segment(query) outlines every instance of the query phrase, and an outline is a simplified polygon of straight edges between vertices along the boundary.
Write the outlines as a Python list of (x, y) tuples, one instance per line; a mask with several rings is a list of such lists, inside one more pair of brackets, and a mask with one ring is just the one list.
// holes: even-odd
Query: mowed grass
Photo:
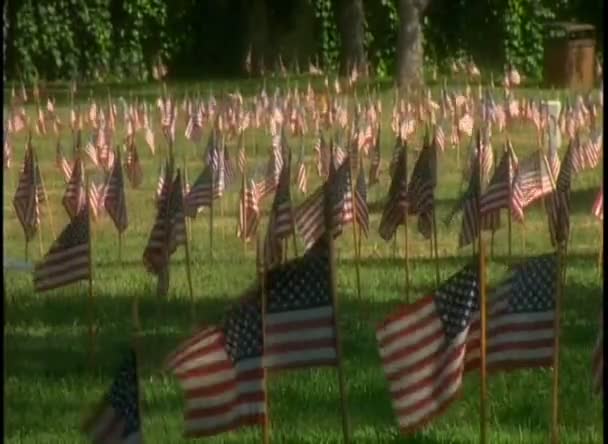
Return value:
[[(109, 386), (132, 331), (132, 301), (138, 297), (143, 334), (140, 340), (140, 378), (143, 430), (147, 443), (183, 443), (183, 395), (174, 377), (162, 372), (162, 363), (167, 354), (193, 331), (183, 247), (171, 258), (171, 283), (168, 300), (156, 299), (156, 279), (143, 269), (142, 254), (155, 217), (154, 195), (161, 155), (153, 156), (138, 135), (139, 153), (145, 175), (142, 186), (137, 191), (128, 186), (126, 192), (130, 224), (123, 241), (122, 262), (118, 261), (116, 231), (107, 215), (91, 226), (94, 269), (94, 309), (98, 333), (95, 371), (87, 367), (87, 282), (42, 294), (34, 294), (31, 275), (9, 271), (5, 277), (6, 437), (9, 443), (84, 443), (79, 426)], [(461, 398), (423, 431), (411, 437), (399, 436), (376, 346), (375, 325), (405, 301), (403, 227), (399, 231), (395, 258), (392, 243), (385, 243), (376, 233), (390, 178), (385, 171), (379, 184), (370, 189), (371, 232), (369, 239), (364, 239), (360, 264), (361, 298), (357, 298), (351, 227), (336, 242), (340, 330), (342, 335), (349, 412), (355, 442), (470, 443), (479, 440), (479, 374), (466, 375)], [(597, 263), (601, 225), (589, 213), (601, 180), (601, 168), (579, 174), (573, 181), (572, 204), (572, 233), (562, 317), (560, 433), (563, 443), (600, 443), (603, 435), (602, 401), (591, 393), (591, 355), (598, 329), (598, 315), (602, 305), (602, 289)], [(214, 217), (213, 262), (209, 258), (209, 220), (206, 210), (191, 223), (191, 259), (197, 324), (220, 324), (224, 312), (255, 279), (255, 245), (245, 247), (235, 236), (239, 184), (233, 185), (216, 208)], [(268, 380), (272, 443), (342, 443), (338, 381), (335, 369), (323, 368), (272, 374)], [(552, 371), (547, 369), (492, 375), (489, 380), (489, 443), (544, 443), (549, 441)], [(471, 249), (457, 250), (460, 216), (448, 228), (441, 222), (464, 187), (453, 149), (439, 156), (439, 184), (436, 191), (440, 278), (445, 279), (468, 261)], [(4, 237), (7, 256), (24, 258), (23, 234), (11, 204), (23, 155), (25, 134), (13, 138), (14, 152), (13, 167), (4, 176)], [(54, 163), (56, 136), (33, 137), (49, 197), (55, 235), (68, 223), (61, 202), (65, 184)], [(413, 301), (435, 289), (435, 263), (429, 259), (429, 243), (416, 232), (416, 219), (409, 219), (410, 296)], [(544, 210), (539, 204), (526, 212), (525, 247), (522, 226), (513, 225), (513, 260), (551, 250)], [(184, 120), (180, 114), (176, 150), (179, 165), (186, 159), (190, 182), (201, 172), (205, 141), (196, 147), (183, 138)], [(489, 285), (494, 287), (505, 273), (508, 264), (506, 220), (503, 215), (503, 228), (496, 233), (489, 271)], [(246, 139), (251, 171), (266, 162), (270, 139), (267, 135), (248, 133)], [(530, 124), (509, 130), (520, 161), (534, 149), (535, 136)], [(382, 142), (383, 165), (386, 172), (395, 139), (389, 129), (391, 93), (385, 91)], [(262, 432), (254, 427), (204, 440), (210, 443), (259, 443)], [(319, 182), (313, 167), (312, 137), (305, 138), (310, 180), (309, 193)], [(53, 239), (48, 212), (44, 207), (42, 238), (45, 252)], [(411, 172), (422, 137), (420, 130), (411, 142), (408, 167)], [(134, 90), (148, 101), (155, 100), (157, 89)], [(65, 153), (71, 153), (71, 137), (67, 130), (61, 135)], [(30, 245), (30, 258), (40, 259), (38, 239)], [(68, 122), (69, 109), (63, 103), (58, 110), (63, 121)], [(272, 197), (264, 202), (263, 234)], [(494, 135), (495, 152), (503, 145), (504, 135)], [(459, 166), (464, 165), (468, 148), (462, 144)], [(297, 139), (289, 138), (296, 159), (299, 148)], [(304, 199), (293, 186), (292, 197), (296, 204)], [(155, 132), (161, 153), (165, 150), (159, 131)], [(230, 141), (231, 155), (236, 156), (235, 141)], [(158, 130), (158, 116), (154, 113), (154, 126)], [(88, 163), (88, 174), (96, 175)], [(118, 136), (125, 135), (121, 124)], [(298, 252), (304, 251), (299, 239)]]

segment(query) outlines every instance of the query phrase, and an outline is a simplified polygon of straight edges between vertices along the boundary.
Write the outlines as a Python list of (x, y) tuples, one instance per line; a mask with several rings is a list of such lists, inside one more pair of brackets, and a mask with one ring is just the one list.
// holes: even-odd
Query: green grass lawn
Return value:
[[(107, 215), (92, 226), (94, 274), (94, 306), (97, 325), (97, 370), (87, 367), (87, 287), (86, 282), (43, 294), (34, 294), (31, 275), (12, 271), (5, 275), (6, 300), (5, 357), (6, 440), (10, 443), (84, 443), (78, 426), (107, 389), (132, 331), (132, 300), (138, 296), (143, 334), (140, 344), (140, 380), (144, 437), (147, 443), (183, 443), (182, 392), (173, 376), (160, 370), (165, 356), (192, 331), (184, 249), (180, 248), (171, 259), (171, 284), (168, 300), (156, 299), (156, 279), (145, 271), (141, 257), (156, 213), (153, 201), (161, 155), (153, 157), (139, 134), (138, 146), (145, 179), (139, 190), (126, 189), (130, 225), (123, 240), (122, 263), (118, 262), (116, 231)], [(348, 399), (354, 442), (471, 443), (479, 440), (479, 378), (476, 372), (465, 377), (461, 399), (423, 431), (411, 437), (399, 436), (376, 346), (375, 326), (404, 301), (403, 228), (399, 230), (397, 258), (393, 257), (392, 243), (385, 243), (376, 232), (390, 177), (384, 172), (380, 183), (369, 190), (372, 234), (363, 242), (361, 264), (361, 299), (357, 297), (351, 228), (336, 242), (338, 293)], [(563, 443), (595, 443), (603, 441), (602, 398), (591, 394), (591, 355), (597, 333), (598, 314), (602, 306), (602, 289), (597, 263), (601, 225), (589, 213), (601, 180), (601, 167), (574, 177), (572, 197), (572, 234), (562, 317), (560, 433)], [(192, 222), (191, 257), (197, 321), (202, 324), (219, 323), (225, 310), (255, 279), (255, 245), (246, 247), (236, 238), (238, 183), (224, 196), (214, 218), (214, 261), (209, 261), (209, 221), (205, 211)], [(335, 370), (322, 368), (271, 375), (268, 382), (272, 443), (342, 443), (338, 380)], [(489, 377), (489, 443), (546, 443), (550, 438), (551, 370), (524, 370)], [(59, 233), (68, 221), (60, 200), (65, 188), (62, 175), (54, 164), (56, 136), (33, 137), (49, 197), (55, 233)], [(21, 259), (24, 254), (23, 234), (11, 204), (23, 155), (25, 133), (14, 138), (14, 164), (4, 177), (4, 211), (6, 255)], [(409, 232), (411, 285), (410, 295), (414, 300), (430, 293), (435, 288), (435, 265), (429, 258), (429, 244), (415, 230), (415, 221), (412, 217)], [(539, 204), (526, 212), (525, 249), (522, 226), (513, 224), (513, 259), (551, 251), (545, 212)], [(439, 184), (436, 191), (437, 221), (443, 220), (458, 196), (462, 178), (454, 151), (449, 150), (439, 158)], [(438, 231), (441, 278), (446, 278), (467, 262), (471, 249), (457, 250), (460, 216), (447, 228), (440, 222)], [(184, 125), (180, 114), (176, 152), (180, 165), (186, 157), (190, 182), (202, 171), (202, 144), (196, 147), (183, 137)], [(504, 274), (508, 263), (506, 221), (503, 215), (503, 227), (496, 235), (489, 270), (489, 286), (495, 285)], [(382, 158), (386, 169), (395, 140), (389, 128), (391, 92), (383, 92)], [(520, 161), (534, 149), (535, 137), (530, 124), (509, 131)], [(266, 161), (270, 137), (260, 133), (246, 138), (249, 160), (259, 166)], [(261, 441), (260, 429), (245, 429), (204, 440), (210, 443), (245, 443)], [(320, 183), (312, 166), (312, 137), (305, 138), (309, 162), (309, 193)], [(44, 208), (42, 238), (45, 253), (53, 239), (48, 213)], [(136, 90), (149, 101), (155, 100), (158, 88)], [(62, 138), (66, 154), (71, 153), (71, 136), (65, 130)], [(39, 240), (30, 245), (31, 258), (40, 259)], [(494, 135), (495, 151), (503, 145), (504, 135)], [(272, 198), (265, 200), (262, 234)], [(59, 107), (61, 119), (67, 123), (69, 108)], [(420, 148), (422, 135), (419, 131), (410, 146)], [(292, 198), (299, 203), (304, 198), (293, 186)], [(412, 170), (416, 153), (410, 149), (408, 169)], [(463, 165), (467, 150), (463, 144), (460, 157)], [(297, 155), (297, 139), (289, 139)], [(231, 154), (236, 156), (235, 142), (230, 142)], [(154, 128), (160, 128), (155, 111)], [(119, 137), (125, 135), (121, 122)], [(259, 148), (254, 156), (254, 139)]]

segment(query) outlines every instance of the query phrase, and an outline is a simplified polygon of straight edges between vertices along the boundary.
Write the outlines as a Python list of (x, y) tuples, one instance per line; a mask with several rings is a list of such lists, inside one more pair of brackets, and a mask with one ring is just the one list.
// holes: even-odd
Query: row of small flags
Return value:
[[(186, 96), (179, 108), (176, 100), (163, 96), (156, 101), (162, 133), (174, 141), (178, 119), (178, 107), (185, 115), (185, 137), (196, 144), (200, 140), (204, 126), (218, 123), (220, 130), (230, 138), (237, 136), (248, 128), (265, 128), (274, 137), (284, 125), (294, 135), (301, 135), (311, 130), (317, 135), (323, 125), (327, 128), (335, 125), (345, 129), (351, 120), (359, 129), (360, 145), (366, 154), (382, 112), (381, 102), (368, 96), (363, 105), (357, 101), (353, 113), (348, 112), (345, 98), (338, 92), (332, 96), (328, 90), (324, 93), (315, 93), (309, 82), (305, 95), (296, 86), (282, 95), (278, 88), (271, 98), (264, 89), (246, 102), (238, 91), (219, 103), (212, 94), (207, 101)], [(505, 88), (503, 104), (495, 100), (490, 88), (483, 92), (481, 85), (476, 96), (468, 85), (464, 92), (448, 91), (444, 84), (436, 102), (429, 91), (419, 93), (417, 98), (407, 100), (395, 96), (391, 119), (391, 127), (395, 135), (405, 139), (413, 133), (419, 124), (427, 122), (438, 127), (438, 143), (443, 151), (447, 140), (454, 146), (459, 145), (465, 135), (471, 137), (475, 120), (487, 121), (501, 133), (512, 123), (519, 120), (533, 123), (540, 138), (553, 118), (560, 133), (572, 139), (578, 130), (588, 126), (593, 130), (598, 113), (598, 103), (602, 107), (602, 96), (595, 98), (590, 94), (585, 97), (578, 95), (573, 102), (568, 97), (557, 119), (550, 115), (546, 101), (523, 98), (515, 99), (513, 90)], [(115, 102), (108, 98), (107, 107), (92, 100), (86, 113), (72, 106), (69, 119), (72, 132), (83, 130), (86, 122), (94, 131), (92, 139), (85, 148), (93, 162), (107, 169), (111, 164), (112, 136), (118, 128), (119, 112)], [(127, 137), (133, 137), (136, 131), (143, 130), (145, 139), (153, 154), (155, 150), (154, 130), (151, 117), (152, 108), (147, 103), (136, 100), (129, 104), (122, 97), (117, 100), (122, 104), (122, 117)], [(13, 135), (31, 126), (24, 105), (26, 100), (13, 93), (5, 132)], [(59, 135), (62, 126), (53, 99), (49, 98), (45, 115), (37, 95), (38, 122), (54, 121)], [(5, 142), (5, 166), (10, 160), (10, 145)], [(40, 134), (47, 133), (38, 129), (44, 125), (36, 123), (33, 127)]]
[[(214, 435), (247, 426), (264, 425), (268, 412), (268, 398), (264, 372), (339, 365), (338, 325), (331, 285), (331, 264), (327, 237), (323, 236), (302, 256), (279, 266), (265, 275), (266, 289), (255, 283), (229, 310), (222, 324), (205, 326), (176, 347), (165, 360), (164, 367), (176, 376), (184, 392), (184, 419), (185, 435), (190, 438)], [(446, 280), (435, 292), (412, 303), (399, 306), (376, 328), (377, 346), (399, 428), (405, 434), (417, 431), (446, 410), (462, 390), (464, 376), (480, 367), (480, 335), (479, 278), (475, 263), (470, 263)], [(555, 292), (558, 279), (558, 259), (554, 253), (529, 258), (512, 269), (509, 276), (494, 289), (488, 311), (486, 347), (488, 371), (493, 372), (551, 367), (554, 353)], [(84, 430), (96, 442), (141, 442), (141, 420), (138, 399), (138, 382), (135, 355), (132, 350), (121, 367), (109, 392), (92, 418), (86, 422)], [(601, 391), (603, 378), (602, 329), (600, 317), (599, 334), (592, 358), (593, 390)]]
[[(469, 185), (447, 218), (447, 224), (459, 210), (463, 212), (459, 246), (469, 245), (477, 236), (480, 229), (494, 231), (500, 227), (500, 209), (510, 209), (516, 221), (523, 222), (525, 208), (546, 195), (550, 198), (547, 208), (552, 243), (566, 238), (569, 231), (569, 198), (571, 177), (584, 169), (598, 166), (601, 144), (582, 144), (578, 137), (571, 141), (564, 156), (564, 162), (556, 177), (544, 154), (538, 150), (520, 163), (509, 141), (489, 183), (485, 192), (481, 193), (481, 183), (491, 170), (482, 170), (493, 150), (478, 130), (476, 147), (479, 163), (474, 163)], [(314, 243), (322, 233), (322, 187), (313, 193), (296, 208), (292, 208), (289, 189), (291, 152), (283, 135), (273, 149), (265, 177), (261, 182), (243, 183), (237, 232), (250, 239), (259, 224), (259, 202), (271, 192), (275, 193), (266, 245), (277, 244), (271, 238), (284, 239), (297, 228), (308, 247)], [(406, 173), (407, 142), (397, 139), (392, 165), (392, 178), (387, 200), (380, 222), (379, 233), (386, 240), (390, 240), (406, 214), (419, 216), (418, 229), (425, 238), (430, 238), (434, 211), (434, 191), (437, 181), (437, 146), (436, 133), (431, 144), (427, 135), (408, 184)], [(79, 214), (87, 198), (94, 218), (104, 208), (110, 216), (120, 234), (127, 228), (128, 222), (120, 152), (103, 185), (90, 184), (85, 192), (83, 161), (79, 154), (71, 170), (62, 203), (71, 219)], [(181, 213), (194, 218), (202, 207), (210, 207), (212, 201), (221, 197), (226, 186), (226, 152), (218, 137), (212, 135), (208, 147), (207, 166), (191, 186), (179, 180)], [(369, 229), (369, 217), (366, 200), (367, 184), (360, 164), (355, 188), (351, 184), (351, 155), (343, 153), (338, 157), (332, 143), (325, 149), (333, 159), (329, 169), (336, 167), (335, 188), (340, 206), (334, 231), (339, 235), (343, 224), (348, 224), (355, 216), (365, 235)], [(15, 209), (28, 242), (32, 239), (40, 222), (39, 204), (45, 201), (46, 195), (31, 143), (29, 143), (14, 200)], [(160, 175), (157, 191), (157, 203), (160, 209), (160, 200), (167, 197), (172, 175), (166, 166)], [(380, 150), (377, 142), (373, 150)]]
[[(233, 366), (236, 385), (226, 395), (238, 400), (243, 399), (243, 406), (238, 402), (229, 404), (223, 418), (233, 418), (228, 422), (220, 422), (194, 420), (186, 426), (192, 435), (206, 435), (256, 422), (265, 415), (265, 393), (250, 407), (250, 398), (239, 392), (240, 376), (239, 363), (243, 364), (243, 378), (245, 383), (252, 382), (252, 387), (256, 385), (256, 368), (272, 368), (274, 360), (267, 358), (266, 351), (250, 356), (260, 346), (246, 341), (255, 340), (255, 336), (244, 339), (237, 336), (249, 325), (256, 325), (261, 317), (259, 305), (254, 296), (254, 302), (239, 305), (235, 310), (234, 320), (227, 322), (222, 329), (214, 329), (216, 344), (222, 347), (228, 357), (225, 362)], [(91, 198), (83, 198), (82, 188), (76, 184), (82, 181), (83, 167), (79, 166), (77, 157), (77, 163), (72, 170), (72, 176), (76, 179), (68, 181), (68, 191), (64, 197), (64, 205), (73, 218), (71, 222), (57, 239), (41, 263), (36, 265), (34, 276), (36, 290), (44, 290), (57, 287), (90, 277), (89, 205)], [(329, 194), (317, 191), (310, 196), (300, 208), (306, 208), (311, 217), (298, 219), (308, 221), (299, 229), (307, 234), (305, 238), (308, 249), (304, 257), (282, 266), (278, 265), (272, 272), (278, 273), (284, 268), (299, 262), (306, 263), (312, 256), (316, 262), (324, 255), (320, 251), (326, 249), (319, 246), (328, 230), (335, 235), (341, 232), (343, 224), (355, 217), (352, 213), (353, 201), (350, 182), (350, 157), (347, 153), (340, 164), (336, 162), (331, 148), (327, 186)], [(439, 319), (445, 319), (439, 315), (443, 309), (447, 313), (462, 313), (463, 317), (454, 320), (451, 330), (448, 323), (443, 330), (443, 338), (441, 344), (453, 347), (454, 352), (438, 362), (447, 367), (436, 369), (431, 363), (429, 369), (431, 377), (437, 370), (443, 376), (442, 369), (451, 372), (456, 367), (463, 367), (465, 372), (475, 358), (466, 358), (466, 349), (475, 350), (475, 344), (474, 297), (468, 299), (464, 296), (472, 292), (462, 287), (462, 282), (466, 282), (468, 270), (457, 276), (454, 283), (449, 279), (447, 286), (440, 289), (432, 300), (432, 309), (437, 311)], [(166, 173), (160, 193), (158, 215), (146, 249), (147, 265), (151, 271), (167, 265), (164, 261), (185, 238), (181, 174), (178, 170), (174, 180), (171, 173)], [(435, 143), (430, 144), (426, 142), (417, 163), (425, 166), (414, 170), (410, 184), (404, 188), (402, 184), (407, 184), (407, 178), (403, 176), (407, 157), (405, 141), (399, 141), (399, 152), (393, 174), (389, 196), (396, 196), (388, 201), (396, 200), (407, 203), (401, 208), (411, 208), (424, 220), (422, 216), (432, 200), (436, 170), (433, 170), (433, 158), (436, 154)], [(501, 305), (497, 302), (496, 308), (491, 308), (490, 312), (500, 316), (503, 312), (512, 314), (526, 305), (525, 297), (531, 291), (539, 291), (538, 299), (540, 316), (551, 316), (551, 302), (543, 291), (554, 271), (551, 265), (552, 259), (538, 257), (538, 263), (529, 262), (522, 270), (527, 273), (514, 280), (506, 294), (514, 300), (508, 299)], [(459, 389), (463, 369), (459, 372), (451, 373), (453, 383), (448, 386), (442, 385), (448, 391), (439, 393), (433, 389), (434, 378), (428, 377), (430, 386), (415, 384), (412, 388), (422, 390), (418, 395), (429, 397), (425, 403), (419, 405), (403, 404), (403, 390), (392, 391), (395, 409), (401, 427), (406, 431), (417, 427), (437, 414)], [(34, 152), (29, 145), (20, 182), (25, 184), (16, 196), (15, 202), (20, 202), (19, 208), (33, 208), (40, 197), (46, 199), (45, 192), (41, 193), (39, 173)], [(273, 355), (278, 367), (306, 366), (336, 363), (335, 345), (324, 348), (315, 343), (311, 362), (304, 359), (295, 352), (287, 353), (288, 357), (281, 357), (284, 344), (277, 343), (276, 348), (278, 355)], [(335, 319), (332, 320), (333, 312), (327, 305), (327, 301), (322, 298), (324, 284), (317, 279), (321, 273), (316, 264), (315, 280), (308, 277), (306, 281), (314, 282), (317, 287), (308, 295), (305, 290), (300, 290), (302, 280), (294, 278), (282, 284), (292, 292), (285, 290), (287, 295), (292, 295), (294, 291), (303, 291), (302, 298), (307, 297), (321, 304), (321, 310), (316, 306), (310, 309), (327, 316), (316, 320), (323, 322), (333, 321), (333, 327), (335, 331)], [(213, 144), (209, 153), (207, 167), (213, 172), (200, 175), (211, 180), (200, 182), (207, 191), (207, 199), (213, 200), (213, 189), (221, 187), (221, 181), (216, 184), (215, 179), (222, 163), (217, 145)], [(479, 192), (479, 172), (481, 168), (483, 152), (480, 134), (478, 132), (477, 143), (478, 162), (474, 164), (474, 170), (471, 175), (471, 184), (464, 196), (471, 196)], [(532, 174), (534, 187), (542, 187), (546, 175), (550, 175), (550, 169), (541, 156), (535, 153), (536, 157)], [(293, 324), (293, 318), (285, 314), (285, 303), (277, 303), (278, 311), (276, 325), (277, 331), (283, 331), (285, 325)], [(566, 171), (568, 175), (572, 174), (571, 159), (575, 158), (573, 146), (582, 146), (574, 141), (570, 145), (559, 173)], [(393, 381), (393, 361), (384, 359), (387, 352), (380, 347), (385, 369), (390, 381)], [(525, 362), (525, 366), (545, 365), (543, 359), (547, 358), (547, 344), (538, 350), (538, 363)], [(124, 202), (124, 187), (121, 176), (117, 172), (109, 183), (115, 183), (114, 188), (121, 189), (123, 194), (116, 200)], [(490, 345), (488, 355), (491, 368), (492, 359), (508, 361), (509, 366), (518, 361), (507, 355), (493, 358)], [(277, 189), (273, 209), (278, 209), (285, 200), (283, 191)], [(291, 162), (283, 162), (279, 171), (279, 187), (281, 182), (281, 177), (289, 177), (285, 172)], [(411, 383), (411, 376), (406, 372), (401, 372), (403, 387)], [(324, 205), (330, 205), (330, 220), (323, 222)], [(420, 194), (408, 199), (408, 192), (412, 189), (421, 189)], [(594, 213), (599, 215), (598, 201), (603, 199), (602, 191), (594, 205)], [(267, 363), (255, 368), (248, 367), (261, 358)], [(555, 191), (569, 192), (569, 180), (563, 179), (564, 188)], [(441, 290), (450, 295), (453, 291), (457, 296), (441, 299)], [(281, 282), (281, 274), (272, 278), (268, 278), (267, 282)], [(453, 307), (441, 307), (447, 300), (458, 305)], [(120, 162), (115, 162), (111, 171), (120, 171)], [(268, 289), (269, 301), (272, 300), (273, 291), (271, 283)], [(197, 412), (205, 419), (204, 408), (196, 408)], [(294, 335), (304, 342), (308, 336), (304, 334)], [(492, 319), (490, 315), (489, 343), (491, 343)], [(270, 317), (272, 303), (269, 303), (266, 315)], [(300, 301), (296, 306), (298, 311), (306, 301)], [(328, 341), (337, 336), (327, 333), (327, 328), (324, 334), (329, 334)], [(596, 368), (600, 361), (597, 357), (594, 361)], [(497, 293), (497, 301), (502, 301), (502, 296)], [(206, 329), (203, 339), (209, 340)], [(246, 342), (239, 348), (240, 339)], [(430, 195), (430, 200), (419, 196)], [(404, 335), (407, 340), (413, 339), (408, 335)], [(406, 205), (417, 201), (418, 205)], [(468, 325), (464, 330), (456, 328)], [(466, 344), (466, 348), (462, 348), (462, 340)], [(169, 164), (166, 171), (173, 170)], [(304, 343), (300, 349), (307, 350)], [(428, 408), (429, 403), (437, 408)], [(253, 409), (252, 416), (246, 413)], [(33, 209), (34, 218), (38, 215)], [(205, 402), (205, 398), (196, 402)], [(292, 276), (287, 271), (285, 276)], [(277, 297), (282, 293), (277, 290)], [(320, 357), (314, 353), (322, 353)], [(434, 398), (438, 394), (442, 395), (438, 398)], [(281, 224), (273, 223), (275, 227)], [(550, 289), (546, 294), (552, 294)], [(325, 228), (329, 223), (329, 230)], [(204, 364), (197, 359), (197, 363)], [(188, 418), (195, 417), (188, 414)], [(420, 377), (417, 373), (414, 378)]]

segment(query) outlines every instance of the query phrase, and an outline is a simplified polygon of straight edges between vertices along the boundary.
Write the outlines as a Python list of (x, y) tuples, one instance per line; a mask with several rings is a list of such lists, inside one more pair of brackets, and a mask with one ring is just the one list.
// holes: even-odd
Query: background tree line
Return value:
[(4, 3), (5, 71), (8, 79), (41, 77), (47, 79), (146, 80), (152, 64), (159, 55), (165, 62), (172, 78), (228, 77), (244, 75), (246, 56), (251, 49), (251, 66), (254, 73), (275, 71), (279, 56), (288, 68), (298, 64), (303, 71), (315, 59), (323, 69), (347, 71), (353, 65), (365, 66), (369, 62), (373, 74), (415, 81), (420, 75), (421, 63), (444, 70), (453, 57), (472, 57), (482, 70), (501, 71), (505, 63), (512, 62), (529, 77), (538, 78), (542, 69), (544, 24), (558, 20), (570, 20), (596, 25), (598, 50), (602, 52), (603, 22), (603, 0), (239, 0), (9, 0)]

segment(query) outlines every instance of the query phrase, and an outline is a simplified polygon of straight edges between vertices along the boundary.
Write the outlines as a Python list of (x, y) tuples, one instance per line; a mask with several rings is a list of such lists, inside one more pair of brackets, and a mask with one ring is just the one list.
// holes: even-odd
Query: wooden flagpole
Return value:
[[(210, 200), (209, 211), (209, 260), (212, 261), (213, 259), (213, 227), (214, 193), (214, 185), (216, 174), (215, 168), (213, 168), (211, 174)], [(216, 143), (217, 131), (214, 127), (212, 130), (214, 138), (213, 140), (214, 146)], [(214, 151), (217, 147), (213, 147)]]
[[(195, 307), (193, 289), (192, 279), (191, 274), (191, 267), (189, 245), (189, 239), (188, 230), (186, 230), (185, 235), (185, 249), (186, 269), (190, 300), (191, 308), (190, 312), (192, 325), (194, 326), (195, 320)], [(184, 198), (182, 192), (182, 209), (185, 208)], [(188, 223), (186, 217), (184, 217), (186, 225)], [(183, 187), (182, 183), (180, 183), (179, 186)]]
[(557, 260), (558, 260), (556, 277), (555, 300), (554, 326), (553, 362), (552, 383), (552, 413), (551, 436), (551, 444), (559, 444), (559, 380), (560, 348), (560, 329), (561, 307), (561, 299), (563, 288), (563, 263), (564, 259), (562, 245), (560, 244), (557, 249)]
[[(487, 401), (487, 377), (486, 354), (487, 309), (486, 292), (485, 246), (482, 232), (480, 229), (478, 233), (479, 253), (478, 265), (479, 267), (479, 287), (480, 325), (480, 444), (487, 444), (487, 418), (488, 414)], [(477, 203), (477, 209), (478, 211), (477, 218), (480, 222), (479, 202), (480, 198), (481, 177), (481, 151), (478, 140), (478, 176)]]
[[(292, 226), (292, 235), (293, 241), (294, 257), (297, 258), (298, 256), (297, 244), (296, 223), (294, 207), (292, 201), (290, 206), (290, 210)], [(290, 176), (289, 181), (290, 191), (291, 189), (292, 182), (291, 179), (291, 150), (290, 148), (289, 160)], [(300, 141), (301, 147), (303, 144), (303, 136), (301, 133), (300, 137)], [(290, 196), (291, 198), (291, 193)]]
[[(42, 186), (44, 194), (47, 211), (49, 215), (49, 221), (53, 238), (56, 238), (56, 232), (54, 226), (53, 217), (51, 209), (49, 204), (48, 193), (47, 193), (43, 175), (38, 166), (38, 161), (37, 154), (34, 153), (34, 157), (36, 169), (39, 173), (40, 178), (40, 182)], [(35, 174), (35, 171), (32, 173)]]
[[(357, 245), (357, 228), (358, 226), (356, 206), (357, 205), (356, 201), (355, 192), (356, 194), (355, 182), (356, 172), (354, 175), (353, 172), (356, 171), (358, 162), (356, 162), (353, 164), (351, 163), (351, 167), (349, 171), (351, 185), (352, 207), (353, 218), (352, 225), (353, 238), (354, 258), (356, 275), (357, 291), (357, 297), (360, 301), (361, 297), (361, 283), (360, 279), (359, 256)], [(353, 162), (352, 160), (349, 155), (349, 162)], [(356, 160), (358, 161), (358, 155)]]
[[(408, 223), (408, 219), (409, 205), (406, 203), (403, 220), (404, 224), (404, 258), (405, 280), (405, 302), (409, 304), (409, 285), (410, 281), (409, 272), (409, 254)], [(406, 189), (405, 191), (407, 196), (407, 146), (403, 147), (402, 145), (404, 160), (404, 174), (406, 185)]]
[[(94, 308), (93, 285), (93, 270), (92, 253), (91, 230), (90, 207), (90, 202), (89, 193), (85, 192), (87, 216), (89, 229), (88, 236), (88, 249), (89, 271), (89, 277), (88, 282), (89, 286), (88, 291), (88, 310), (89, 346), (89, 363), (91, 370), (94, 369), (95, 361), (95, 337), (96, 333), (94, 327)], [(89, 179), (87, 175), (85, 182), (85, 189), (88, 190), (89, 186)]]
[[(122, 233), (120, 230), (116, 230), (118, 231), (118, 260), (119, 264), (122, 264)], [(120, 165), (121, 165), (121, 153), (120, 146), (117, 145), (116, 152), (116, 157), (117, 155), (115, 162), (118, 162), (119, 167), (122, 168)], [(124, 191), (124, 181), (123, 183), (123, 193)]]
[(603, 239), (603, 227), (604, 226), (600, 225), (600, 234), (599, 232), (600, 239), (600, 243), (598, 257), (598, 274), (601, 278), (603, 275), (603, 266), (602, 268), (603, 262), (603, 252), (604, 248)]
[[(186, 154), (184, 150), (183, 163), (184, 174), (183, 185), (182, 187), (183, 191), (182, 195), (185, 199), (186, 193), (186, 185), (188, 182), (188, 175)], [(185, 220), (188, 238), (190, 242), (192, 239), (191, 221), (189, 217), (185, 217)], [(184, 199), (183, 208), (185, 212), (185, 201)]]
[[(265, 355), (266, 337), (265, 323), (267, 298), (266, 291), (266, 263), (262, 255), (260, 236), (258, 231), (256, 235), (256, 265), (260, 288), (261, 298), (261, 312), (262, 334), (262, 360)], [(263, 430), (263, 443), (268, 444), (270, 441), (270, 422), (269, 397), (267, 387), (267, 370), (265, 365), (262, 365), (263, 377), (263, 388), (265, 396), (265, 406), (266, 412), (264, 417)]]
[[(508, 263), (511, 264), (512, 258), (512, 210), (511, 206), (512, 198), (512, 181), (510, 181), (508, 188), (508, 192), (509, 196), (508, 198), (509, 206), (507, 209), (508, 219), (507, 217), (508, 240)], [(511, 160), (508, 161), (511, 162)]]
[[(331, 167), (329, 176), (324, 186), (325, 196), (324, 202), (325, 224), (325, 235), (327, 238), (329, 253), (329, 268), (331, 297), (333, 302), (334, 313), (335, 340), (337, 360), (337, 373), (341, 400), (342, 428), (344, 440), (345, 444), (350, 444), (351, 440), (350, 427), (350, 419), (348, 413), (346, 387), (342, 364), (343, 360), (342, 353), (339, 323), (337, 288), (335, 269), (335, 253), (332, 225), (332, 212), (329, 204), (330, 200), (330, 188), (332, 181)], [(330, 147), (330, 159), (333, 159), (333, 151)]]
[[(437, 234), (436, 213), (435, 209), (433, 206), (432, 223), (432, 233), (431, 238), (434, 238), (433, 244), (434, 250), (435, 265), (436, 277), (436, 286), (438, 290), (440, 283), (439, 257), (438, 254), (438, 239)], [(433, 254), (433, 252), (430, 253)]]
[[(247, 220), (246, 207), (245, 200), (246, 188), (247, 157), (245, 153), (245, 159), (243, 163), (241, 182), (241, 188), (242, 192), (240, 205), (241, 204), (242, 219), (241, 228), (241, 234), (243, 246), (243, 252), (246, 253), (247, 249), (247, 240), (246, 236), (247, 232)], [(242, 130), (240, 138), (240, 144), (239, 151), (242, 150), (245, 152), (244, 133), (244, 130)], [(237, 164), (239, 159), (237, 157)]]

